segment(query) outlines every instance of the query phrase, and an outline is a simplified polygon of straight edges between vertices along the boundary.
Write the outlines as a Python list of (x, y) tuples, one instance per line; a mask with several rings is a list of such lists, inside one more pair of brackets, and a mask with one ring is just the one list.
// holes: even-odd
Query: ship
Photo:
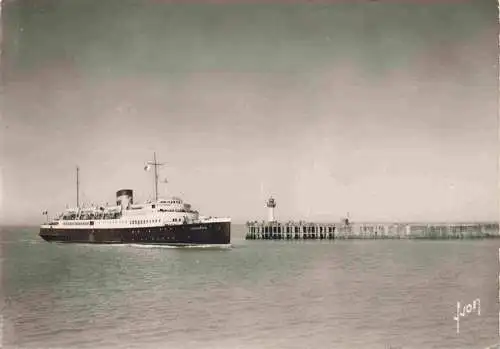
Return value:
[(40, 227), (39, 237), (49, 242), (72, 243), (105, 244), (137, 244), (179, 246), (198, 246), (202, 245), (217, 246), (230, 246), (231, 234), (231, 219), (226, 217), (212, 217), (202, 216), (179, 196), (158, 197), (158, 167), (164, 165), (156, 161), (156, 152), (153, 161), (148, 161), (144, 170), (154, 167), (155, 191), (155, 198), (139, 204), (134, 203), (133, 189), (121, 189), (116, 192), (116, 205), (79, 205), (79, 167), (76, 168), (76, 208), (67, 208), (53, 219), (49, 219), (47, 210), (42, 213), (48, 218)]

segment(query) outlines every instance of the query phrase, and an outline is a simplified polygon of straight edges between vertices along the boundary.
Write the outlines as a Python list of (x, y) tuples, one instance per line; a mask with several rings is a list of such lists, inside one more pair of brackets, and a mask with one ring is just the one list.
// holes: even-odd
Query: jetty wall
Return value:
[(415, 223), (351, 223), (347, 224), (298, 222), (247, 222), (246, 240), (284, 240), (361, 239), (469, 239), (492, 238), (500, 238), (498, 223), (456, 223), (452, 224), (446, 223), (421, 224)]

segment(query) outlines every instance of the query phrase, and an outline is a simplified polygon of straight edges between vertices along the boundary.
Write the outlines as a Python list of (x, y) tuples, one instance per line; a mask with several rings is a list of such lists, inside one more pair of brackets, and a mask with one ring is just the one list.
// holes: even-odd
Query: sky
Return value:
[(277, 200), (276, 217), (281, 220), (339, 221), (348, 211), (353, 221), (462, 221), (498, 219), (498, 13), (496, 1), (374, 1), (305, 3), (180, 3), (155, 0), (12, 0), (2, 3), (2, 76), (1, 219), (4, 224), (37, 224), (43, 222), (42, 210), (53, 215), (76, 202), (75, 166), (80, 166), (80, 197), (85, 202), (113, 203), (117, 189), (133, 188), (136, 203), (154, 196), (152, 173), (142, 169), (155, 151), (159, 160), (166, 163), (159, 175), (170, 183), (160, 186), (160, 195), (180, 195), (203, 215), (229, 216), (236, 222), (267, 219), (265, 200), (272, 194)]

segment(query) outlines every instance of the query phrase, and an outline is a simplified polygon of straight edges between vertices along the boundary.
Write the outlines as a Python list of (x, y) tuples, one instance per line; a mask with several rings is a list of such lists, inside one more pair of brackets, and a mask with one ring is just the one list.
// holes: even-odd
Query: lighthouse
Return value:
[(269, 222), (273, 222), (275, 221), (274, 214), (274, 209), (276, 206), (276, 202), (274, 198), (272, 197), (270, 197), (267, 202), (268, 214), (268, 220)]

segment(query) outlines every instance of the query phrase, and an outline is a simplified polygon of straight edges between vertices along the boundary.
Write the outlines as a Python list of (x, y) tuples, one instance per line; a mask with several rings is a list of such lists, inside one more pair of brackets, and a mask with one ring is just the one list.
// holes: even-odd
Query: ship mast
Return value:
[(158, 198), (158, 175), (157, 166), (158, 166), (156, 162), (156, 154), (154, 151), (154, 166), (155, 174), (154, 172), (155, 178), (155, 202), (157, 202)]
[(148, 165), (150, 165), (154, 166), (154, 177), (155, 183), (154, 181), (155, 187), (155, 202), (159, 201), (158, 200), (158, 167), (164, 165), (164, 163), (161, 163), (157, 162), (156, 156), (156, 152), (154, 152), (154, 159), (152, 162), (150, 161), (147, 162)]
[(76, 191), (77, 189), (76, 196), (76, 206), (78, 210), (79, 208), (79, 168), (77, 165), (76, 170)]

